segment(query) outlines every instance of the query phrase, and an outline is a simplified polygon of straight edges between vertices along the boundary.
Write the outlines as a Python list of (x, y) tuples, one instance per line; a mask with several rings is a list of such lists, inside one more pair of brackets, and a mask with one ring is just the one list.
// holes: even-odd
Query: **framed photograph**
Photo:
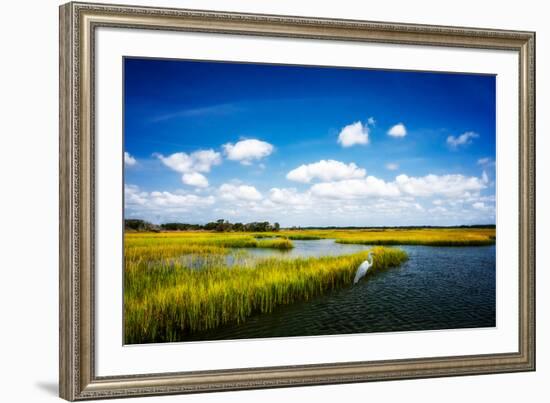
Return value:
[(75, 400), (525, 371), (535, 370), (535, 33), (527, 32), (80, 3), (69, 3), (60, 7), (60, 396)]

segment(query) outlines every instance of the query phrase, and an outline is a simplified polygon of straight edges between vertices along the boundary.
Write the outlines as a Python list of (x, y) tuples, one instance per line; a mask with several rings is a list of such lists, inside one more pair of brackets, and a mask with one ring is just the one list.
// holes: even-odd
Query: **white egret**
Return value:
[(370, 251), (367, 256), (367, 260), (366, 261), (362, 262), (357, 271), (354, 280), (354, 284), (356, 284), (361, 278), (365, 276), (369, 268), (372, 267), (373, 263), (373, 259), (372, 254)]

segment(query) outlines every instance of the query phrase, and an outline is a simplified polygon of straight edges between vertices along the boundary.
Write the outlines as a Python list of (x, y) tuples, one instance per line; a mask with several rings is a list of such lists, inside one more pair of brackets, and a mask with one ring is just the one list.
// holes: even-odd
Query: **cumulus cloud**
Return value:
[(395, 170), (399, 169), (399, 165), (396, 163), (388, 163), (385, 165), (386, 169), (387, 169), (391, 171), (395, 171)]
[(309, 193), (302, 193), (298, 192), (295, 188), (271, 188), (269, 195), (269, 200), (277, 204), (299, 206), (306, 206), (311, 205), (311, 198)]
[(140, 191), (139, 187), (132, 185), (125, 185), (124, 189), (125, 191), (124, 196), (125, 194), (125, 205), (146, 205), (148, 197), (148, 193)]
[(286, 176), (287, 179), (298, 182), (305, 183), (309, 183), (314, 179), (318, 179), (322, 181), (328, 181), (349, 179), (366, 177), (366, 170), (358, 167), (355, 163), (346, 164), (342, 162), (334, 160), (322, 160), (311, 164), (304, 164), (290, 171)]
[(186, 210), (199, 206), (211, 205), (215, 202), (215, 198), (212, 196), (203, 197), (193, 194), (178, 194), (166, 191), (154, 191), (149, 194), (149, 201), (154, 205), (164, 207), (177, 207)]
[(390, 128), (387, 133), (390, 136), (399, 138), (404, 137), (407, 135), (407, 131), (405, 125), (402, 123), (398, 123)]
[(182, 174), (182, 182), (187, 185), (199, 187), (208, 187), (208, 179), (200, 173), (208, 173), (213, 166), (221, 164), (221, 154), (211, 149), (206, 150), (199, 150), (189, 154), (182, 152), (175, 153), (168, 156), (164, 156), (161, 154), (154, 154), (164, 165), (177, 172)]
[(166, 157), (161, 154), (155, 154), (163, 163), (165, 165), (175, 171), (182, 173), (201, 172), (205, 173), (210, 171), (212, 166), (221, 164), (221, 154), (211, 149), (207, 150), (199, 150), (189, 154), (182, 152), (172, 154)]
[(375, 121), (374, 117), (369, 117), (367, 121), (367, 124), (370, 126), (375, 127), (376, 125), (376, 119)]
[(339, 181), (319, 183), (311, 186), (311, 193), (318, 197), (324, 197), (340, 199), (362, 198), (371, 196), (374, 197), (391, 197), (400, 195), (398, 187), (393, 183), (388, 183), (373, 176), (368, 176), (367, 178), (361, 179), (351, 179)]
[(232, 201), (257, 201), (262, 199), (262, 195), (254, 186), (246, 185), (238, 185), (226, 183), (221, 185), (219, 189), (220, 197), (225, 200)]
[(139, 186), (131, 185), (125, 185), (125, 207), (130, 214), (134, 214), (141, 216), (167, 215), (193, 212), (201, 208), (211, 206), (215, 203), (215, 198), (211, 195), (205, 197), (197, 195), (183, 192), (177, 193), (165, 191), (156, 191), (148, 192), (140, 190)]
[(344, 127), (340, 132), (338, 138), (338, 143), (343, 147), (350, 147), (356, 145), (365, 145), (369, 143), (369, 130), (368, 126), (364, 125), (359, 121), (351, 124)]
[(137, 163), (136, 159), (127, 152), (124, 152), (124, 162), (126, 166), (133, 166)]
[(452, 135), (448, 136), (447, 138), (447, 142), (448, 146), (454, 149), (458, 148), (458, 147), (467, 145), (471, 143), (473, 139), (480, 137), (478, 136), (480, 135), (475, 132), (471, 131), (468, 131), (456, 137)]
[(234, 144), (230, 143), (223, 145), (224, 151), (229, 160), (237, 161), (244, 165), (250, 165), (255, 160), (259, 160), (268, 156), (274, 151), (274, 146), (269, 143), (255, 139), (248, 139), (246, 140), (241, 140)]
[(478, 192), (485, 188), (486, 184), (482, 178), (474, 177), (466, 177), (460, 174), (446, 175), (435, 175), (431, 174), (423, 177), (410, 177), (406, 175), (400, 175), (396, 177), (395, 182), (401, 191), (405, 194), (424, 197), (438, 195), (449, 197), (454, 197), (463, 195), (469, 192)]
[(477, 194), (487, 186), (486, 178), (470, 177), (459, 175), (435, 175), (431, 174), (423, 177), (410, 177), (406, 175), (398, 175), (392, 183), (372, 176), (360, 179), (352, 179), (319, 183), (311, 187), (311, 193), (317, 197), (323, 197), (339, 199), (346, 199), (376, 197), (404, 197), (408, 196), (417, 197), (430, 197), (441, 196), (449, 198)]
[(190, 173), (186, 173), (182, 175), (182, 181), (183, 183), (191, 186), (200, 187), (208, 187), (208, 181), (206, 177), (200, 173), (196, 172), (192, 172)]
[(472, 204), (472, 207), (476, 209), (481, 210), (485, 209), (485, 207), (486, 207), (484, 202), (476, 202)]
[[(484, 185), (481, 178), (458, 175), (429, 175), (422, 177), (409, 177), (401, 174), (393, 180), (387, 181), (373, 176), (316, 183), (303, 190), (294, 188), (272, 187), (264, 196), (253, 186), (235, 182), (226, 183), (218, 188), (208, 188), (199, 192), (189, 193), (181, 191), (170, 192), (162, 191), (149, 192), (141, 191), (137, 186), (127, 185), (125, 189), (125, 203), (129, 217), (143, 218), (155, 222), (181, 221), (194, 222), (206, 222), (225, 217), (235, 221), (276, 221), (284, 225), (441, 225), (489, 223), (495, 221), (495, 194), (485, 195), (480, 190)], [(460, 190), (450, 191), (445, 188), (455, 186)]]

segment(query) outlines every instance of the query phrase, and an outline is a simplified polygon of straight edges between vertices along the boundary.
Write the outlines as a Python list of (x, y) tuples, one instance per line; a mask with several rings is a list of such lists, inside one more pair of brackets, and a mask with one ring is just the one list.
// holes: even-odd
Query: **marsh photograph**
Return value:
[(496, 327), (496, 77), (492, 75), (337, 67), (140, 58), (124, 58), (124, 148), (121, 152), (124, 160), (124, 278), (123, 327), (125, 344), (134, 344), (482, 328)]

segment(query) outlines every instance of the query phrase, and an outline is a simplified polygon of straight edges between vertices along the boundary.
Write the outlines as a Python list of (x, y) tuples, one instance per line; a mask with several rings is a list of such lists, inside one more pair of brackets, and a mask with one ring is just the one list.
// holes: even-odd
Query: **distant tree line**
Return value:
[(159, 225), (156, 225), (140, 219), (125, 219), (125, 230), (136, 231), (142, 232), (145, 231), (159, 232), (161, 228)]
[(275, 232), (280, 230), (280, 226), (277, 222), (272, 224), (269, 222), (232, 223), (226, 220), (222, 219), (202, 225), (200, 224), (179, 223), (175, 222), (156, 225), (140, 219), (127, 219), (125, 222), (125, 229), (132, 231), (151, 231), (155, 232), (162, 231), (182, 231), (201, 230), (221, 232)]
[[(222, 232), (275, 232), (280, 230), (280, 225), (276, 222), (272, 224), (266, 221), (262, 222), (240, 223), (230, 223), (229, 221), (222, 219), (204, 224), (194, 224), (173, 222), (156, 225), (140, 219), (125, 219), (125, 229), (131, 231), (149, 232), (170, 231), (183, 231), (202, 230)], [(380, 226), (376, 227), (346, 226), (339, 227), (335, 226), (316, 227), (312, 226), (300, 227), (294, 226), (288, 229), (294, 230), (333, 229), (357, 229), (377, 230), (379, 231), (387, 229), (410, 229), (465, 228), (495, 228), (495, 224), (488, 224), (486, 225), (468, 225), (446, 226)]]

